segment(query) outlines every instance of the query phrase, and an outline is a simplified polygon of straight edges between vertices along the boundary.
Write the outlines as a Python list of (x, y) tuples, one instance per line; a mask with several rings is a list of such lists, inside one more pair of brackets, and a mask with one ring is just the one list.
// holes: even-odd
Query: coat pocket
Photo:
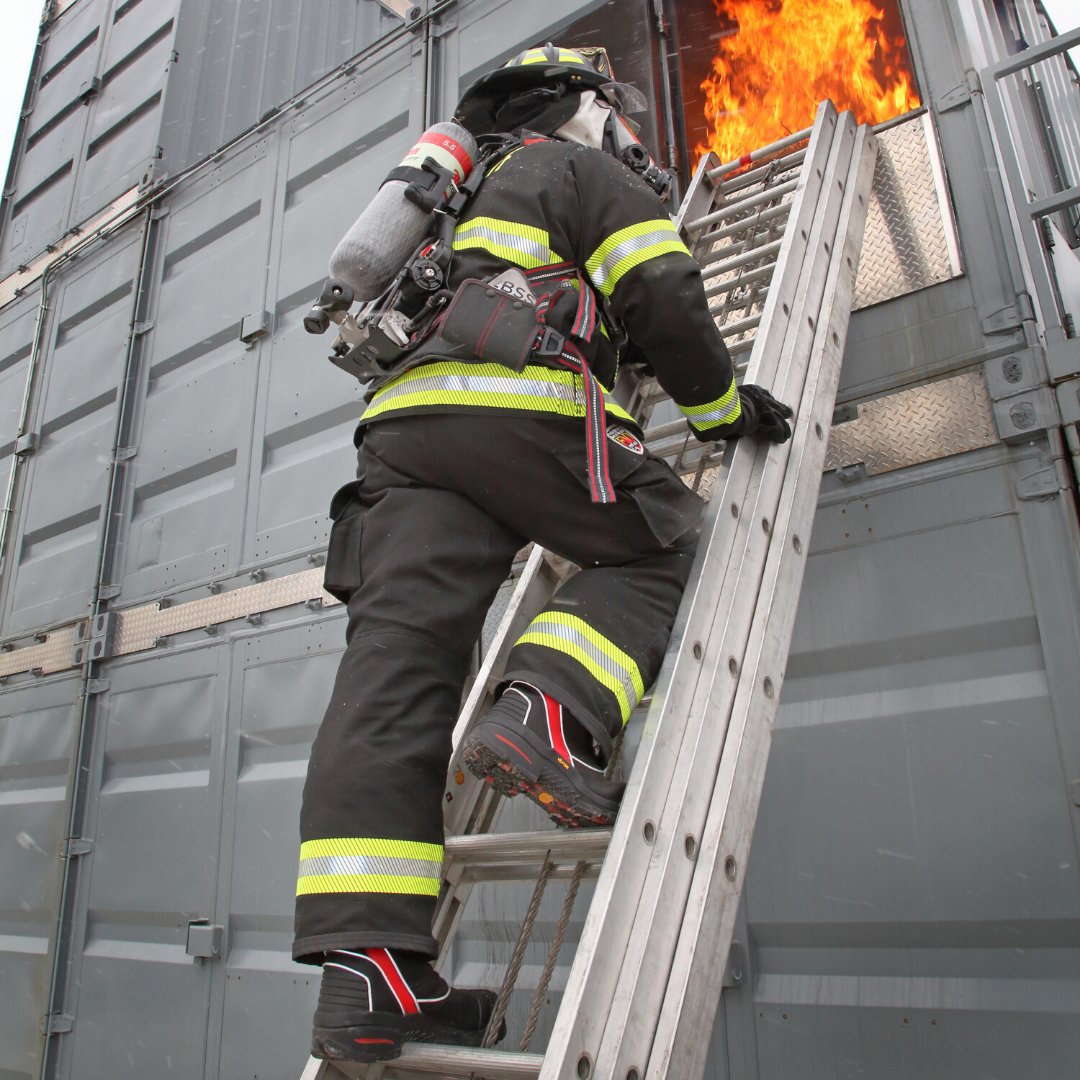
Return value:
[(361, 477), (341, 487), (332, 498), (329, 515), (333, 522), (330, 534), (324, 574), (324, 589), (346, 604), (362, 582), (360, 559), (360, 550), (362, 527), (368, 507), (359, 494), (365, 477)]

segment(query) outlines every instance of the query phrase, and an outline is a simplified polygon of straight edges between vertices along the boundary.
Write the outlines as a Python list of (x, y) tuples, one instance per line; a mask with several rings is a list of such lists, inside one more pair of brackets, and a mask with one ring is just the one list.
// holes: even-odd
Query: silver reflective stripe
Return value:
[(399, 397), (411, 396), (423, 393), (454, 392), (481, 395), (505, 395), (523, 397), (543, 398), (565, 402), (579, 408), (584, 406), (584, 397), (577, 387), (552, 381), (542, 380), (449, 374), (410, 378), (393, 384), (378, 394), (373, 404), (382, 405)]
[(498, 249), (510, 249), (525, 256), (528, 261), (525, 265), (529, 268), (560, 262), (560, 257), (553, 252), (542, 242), (523, 235), (480, 222), (493, 219), (475, 219), (456, 228), (453, 245), (456, 249), (476, 245), (472, 242), (480, 240), (489, 242), (483, 246), (497, 255), (502, 254)]
[(542, 633), (565, 640), (582, 650), (595, 665), (610, 675), (621, 684), (625, 692), (630, 711), (635, 707), (638, 701), (638, 694), (631, 673), (587, 638), (583, 633), (561, 623), (545, 620), (542, 615), (532, 621), (527, 628), (526, 634)]
[(728, 422), (731, 418), (739, 413), (741, 406), (737, 394), (733, 401), (725, 407), (703, 413), (685, 413), (691, 424), (700, 428)]
[(299, 877), (330, 875), (382, 875), (423, 878), (441, 881), (441, 862), (388, 856), (320, 856), (300, 860)]
[(602, 289), (617, 264), (630, 255), (657, 244), (680, 240), (676, 231), (669, 225), (623, 240), (610, 250), (596, 268), (589, 267), (589, 276), (598, 289)]

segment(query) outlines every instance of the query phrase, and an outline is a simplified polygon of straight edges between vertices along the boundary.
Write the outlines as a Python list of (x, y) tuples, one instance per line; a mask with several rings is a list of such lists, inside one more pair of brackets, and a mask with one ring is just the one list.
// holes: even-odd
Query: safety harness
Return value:
[[(425, 307), (429, 318), (414, 317), (403, 325), (409, 337), (397, 347), (390, 363), (375, 368), (367, 357), (369, 389), (364, 397), (370, 402), (381, 388), (421, 364), (443, 360), (501, 365), (520, 374), (528, 363), (568, 371), (580, 377), (584, 393), (589, 487), (593, 503), (612, 503), (617, 498), (609, 475), (604, 392), (577, 343), (589, 344), (602, 318), (594, 290), (573, 262), (565, 261), (526, 270), (513, 269), (527, 284), (529, 292), (498, 283), (503, 274), (488, 280), (466, 279), (454, 290), (433, 291)], [(440, 284), (448, 279), (454, 226), (478, 191), (484, 175), (516, 148), (548, 138), (525, 132), (521, 138), (502, 138), (496, 148), (477, 164), (466, 182), (435, 208), (442, 215), (440, 235), (424, 242), (400, 273), (398, 283), (424, 281), (425, 273)], [(558, 333), (544, 318), (569, 290), (577, 290), (577, 310), (569, 335)], [(334, 361), (344, 367), (362, 350), (376, 356), (369, 339)], [(393, 291), (384, 305), (387, 310), (394, 309)]]

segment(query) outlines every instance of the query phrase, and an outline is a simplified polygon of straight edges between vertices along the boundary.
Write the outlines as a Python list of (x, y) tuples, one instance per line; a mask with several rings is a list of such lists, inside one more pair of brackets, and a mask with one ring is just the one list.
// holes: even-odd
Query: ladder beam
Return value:
[[(698, 853), (714, 781), (737, 689), (743, 684), (744, 652), (755, 612), (791, 443), (780, 445), (754, 444), (756, 491), (741, 503), (736, 542), (724, 574), (724, 585), (712, 624), (701, 639), (702, 655), (687, 706), (680, 714), (686, 719), (683, 739), (667, 793), (647, 875), (599, 1053), (596, 1078), (624, 1077), (630, 1067), (645, 1069)], [(847, 176), (857, 128), (851, 113), (845, 113), (835, 130), (787, 331), (775, 374), (770, 378), (755, 377), (781, 400), (797, 405), (802, 400), (806, 367), (821, 304), (843, 198), (842, 182)]]
[[(613, 960), (626, 954), (652, 853), (646, 834), (655, 833), (673, 775), (690, 700), (698, 675), (702, 643), (714, 616), (739, 519), (731, 516), (730, 505), (743, 506), (750, 492), (758, 450), (751, 441), (739, 441), (725, 455), (728, 466), (723, 499), (713, 495), (694, 568), (676, 622), (619, 815), (549, 1045), (542, 1080), (589, 1075), (598, 1062), (597, 1055), (621, 970)], [(757, 337), (751, 361), (760, 382), (772, 384), (801, 271), (836, 124), (836, 109), (827, 101), (819, 107), (776, 272), (765, 302), (762, 323), (767, 329)]]
[(858, 131), (845, 185), (835, 255), (830, 264), (820, 311), (830, 313), (816, 327), (806, 378), (807, 389), (793, 435), (789, 460), (762, 581), (762, 594), (754, 618), (727, 737), (702, 836), (699, 855), (646, 1076), (650, 1080), (671, 1076), (693, 1078), (703, 1075), (708, 1039), (722, 990), (722, 972), (730, 946), (768, 754), (797, 607), (832, 418), (876, 158), (876, 139), (867, 127)]

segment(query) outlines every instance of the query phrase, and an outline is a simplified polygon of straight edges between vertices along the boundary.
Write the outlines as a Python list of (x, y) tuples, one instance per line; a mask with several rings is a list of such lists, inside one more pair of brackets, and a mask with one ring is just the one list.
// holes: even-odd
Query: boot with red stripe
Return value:
[(469, 735), (463, 757), (472, 774), (491, 783), (502, 795), (512, 796), (522, 792), (544, 809), (557, 823), (572, 827), (609, 825), (614, 822), (625, 785), (604, 778), (604, 765), (592, 736), (558, 701), (526, 682), (512, 681), (500, 698)]
[[(435, 971), (428, 959), (417, 953), (367, 947), (353, 951), (339, 950), (326, 954), (318, 1005), (314, 1018), (311, 1053), (313, 1057), (367, 1063), (399, 1058), (405, 1041), (464, 1046), (480, 1046), (498, 997), (493, 991), (451, 988)], [(498, 1039), (506, 1035), (504, 1021)]]

